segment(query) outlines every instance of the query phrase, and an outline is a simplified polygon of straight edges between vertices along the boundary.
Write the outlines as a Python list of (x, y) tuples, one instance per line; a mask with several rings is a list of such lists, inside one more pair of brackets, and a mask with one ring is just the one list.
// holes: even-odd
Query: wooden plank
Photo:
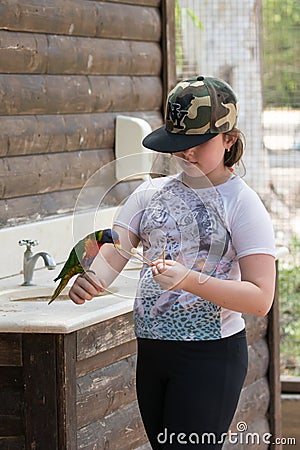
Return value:
[(159, 110), (161, 105), (162, 93), (160, 77), (94, 76), (26, 75), (11, 75), (5, 74), (0, 76), (0, 115), (31, 114), (54, 114), (112, 112), (144, 110)]
[(24, 409), (25, 419), (25, 437), (27, 449), (39, 448), (45, 450), (52, 450), (59, 449), (58, 442), (57, 411), (56, 368), (56, 336), (51, 334), (23, 334), (23, 356), (24, 378), (24, 399), (25, 405)]
[(175, 46), (176, 48), (175, 27), (175, 0), (166, 0), (161, 3), (162, 27), (162, 39), (161, 43), (162, 47), (163, 61), (164, 61), (162, 73), (163, 83), (163, 93), (162, 110), (164, 114), (164, 112), (167, 96), (170, 90), (175, 86), (176, 82), (176, 53)]
[[(23, 436), (24, 432), (23, 425), (23, 420), (20, 414), (17, 415), (13, 414), (1, 414), (0, 412), (0, 436), (3, 437), (12, 437)], [(13, 398), (7, 397), (11, 400), (13, 400)], [(0, 444), (0, 449), (2, 448)]]
[(107, 416), (100, 421), (97, 421), (78, 430), (78, 450), (104, 449), (115, 450), (131, 450), (136, 448), (147, 442), (147, 440), (142, 422), (140, 416), (137, 402), (135, 401)]
[(77, 422), (76, 399), (76, 370), (75, 366), (76, 362), (76, 333), (72, 333), (70, 334), (57, 336), (57, 397), (58, 419), (58, 449), (71, 450), (77, 450)]
[[(73, 211), (80, 192), (80, 189), (61, 191), (55, 192), (9, 199), (4, 200), (0, 200), (0, 226), (12, 226), (24, 223), (29, 223), (33, 220), (38, 220), (50, 216), (54, 216), (58, 214), (67, 214)], [(119, 204), (121, 200), (132, 192), (140, 183), (140, 180), (118, 184), (114, 190), (113, 194), (109, 198), (109, 203), (104, 201), (100, 204), (103, 206), (115, 206)], [(77, 210), (86, 210), (92, 207), (87, 204)]]
[(282, 434), (277, 437), (283, 436), (294, 440), (289, 442), (292, 445), (283, 445), (283, 449), (288, 448), (298, 448), (300, 440), (300, 430), (299, 426), (300, 420), (300, 394), (282, 394), (281, 398), (282, 406)]
[(64, 214), (73, 212), (80, 189), (73, 190), (21, 197), (10, 199), (0, 200), (0, 227), (11, 226), (15, 226), (24, 223), (30, 223), (34, 220), (39, 220), (44, 217), (53, 216), (59, 214)]
[(248, 345), (252, 344), (258, 340), (266, 336), (268, 324), (268, 318), (265, 316), (262, 317), (258, 316), (249, 315), (245, 314), (244, 317), (246, 322), (246, 326), (247, 338)]
[(284, 393), (300, 393), (300, 377), (298, 376), (282, 376), (280, 377), (281, 385), (281, 392)]
[(13, 73), (17, 70), (26, 69), (22, 73), (46, 73), (47, 67), (47, 60), (41, 56), (48, 52), (47, 35), (36, 35), (29, 33), (19, 33), (0, 30), (0, 73)]
[[(23, 380), (22, 367), (6, 367), (2, 366), (0, 369), (0, 387), (1, 385), (0, 394), (0, 436), (19, 436), (23, 435)], [(1, 443), (0, 448), (1, 450)]]
[(237, 423), (240, 421), (246, 422), (248, 426), (249, 425), (256, 420), (257, 416), (266, 416), (269, 405), (270, 399), (270, 395), (267, 378), (263, 377), (251, 384), (242, 389), (241, 395), (239, 401), (237, 409), (230, 428), (232, 430), (236, 429)]
[(136, 340), (133, 340), (120, 345), (119, 345), (108, 350), (100, 353), (92, 357), (78, 361), (76, 365), (76, 376), (81, 377), (89, 373), (102, 368), (110, 365), (125, 358), (128, 358), (136, 353)]
[(113, 39), (85, 38), (80, 37), (23, 33), (0, 31), (0, 73), (33, 74), (43, 74), (110, 75), (160, 76), (161, 66), (161, 50), (159, 44), (155, 42), (129, 41)]
[[(270, 389), (271, 399), (269, 410), (269, 414), (270, 428), (271, 432), (274, 437), (280, 437), (282, 432), (281, 401), (281, 394), (280, 371), (280, 341), (279, 294), (278, 271), (278, 261), (276, 261), (276, 284), (273, 304), (268, 315), (268, 343), (270, 355), (270, 360), (268, 377)], [(282, 445), (275, 442), (272, 448), (276, 450), (282, 449)]]
[(93, 326), (82, 329), (77, 332), (77, 360), (79, 361), (96, 355), (117, 346), (134, 339), (135, 337), (134, 333), (132, 312), (128, 313), (105, 321)]
[(247, 375), (244, 384), (244, 386), (248, 385), (263, 377), (267, 374), (269, 362), (269, 351), (267, 343), (265, 338), (262, 338), (254, 343), (248, 347), (249, 362)]
[(124, 359), (104, 368), (89, 373), (85, 376), (77, 379), (77, 413), (78, 427), (81, 428), (110, 414), (120, 408), (132, 402), (136, 399), (135, 382), (135, 375), (136, 357), (132, 356)]
[(0, 156), (13, 156), (29, 154), (52, 153), (80, 150), (108, 148), (114, 148), (115, 120), (119, 114), (137, 117), (146, 120), (150, 124), (152, 128), (156, 128), (162, 124), (162, 118), (159, 111), (137, 111), (131, 112), (126, 111), (119, 113), (100, 113), (78, 114), (52, 115), (37, 115), (5, 116), (0, 117)]
[[(33, 158), (30, 156), (26, 156), (3, 158), (0, 161), (0, 195), (3, 199), (67, 189), (74, 189), (82, 187), (92, 174), (98, 169), (114, 159), (113, 150), (90, 150), (83, 152), (74, 152), (57, 154), (41, 155), (37, 155)], [(113, 167), (111, 167), (111, 177), (113, 180)]]
[(22, 366), (22, 351), (21, 334), (17, 334), (13, 333), (10, 334), (6, 333), (0, 333), (0, 366)]
[[(105, 0), (111, 3), (117, 3), (130, 4), (142, 6), (146, 6), (159, 7), (161, 3), (161, 0)], [(92, 1), (90, 0), (85, 0), (88, 1)]]
[(22, 399), (23, 392), (23, 388), (13, 388), (7, 387), (5, 388), (1, 388), (0, 395), (0, 416), (15, 416), (19, 418), (21, 417), (21, 413), (23, 406), (23, 397)]
[(4, 366), (0, 367), (0, 385), (2, 389), (7, 388), (14, 389), (18, 389), (23, 387), (23, 378), (22, 371), (21, 367), (13, 367)]
[(0, 450), (25, 450), (25, 440), (23, 436), (19, 436), (21, 437), (0, 437)]
[(35, 0), (2, 0), (0, 7), (0, 28), (5, 30), (68, 35), (137, 40), (159, 42), (161, 33), (161, 27), (159, 11), (152, 7), (142, 7), (128, 4), (75, 0)]

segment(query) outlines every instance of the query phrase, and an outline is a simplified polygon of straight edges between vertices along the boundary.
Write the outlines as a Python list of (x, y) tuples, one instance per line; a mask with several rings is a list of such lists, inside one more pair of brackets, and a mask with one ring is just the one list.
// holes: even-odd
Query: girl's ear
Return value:
[(233, 146), (231, 145), (234, 145), (238, 138), (239, 137), (232, 134), (223, 134), (223, 143), (224, 143), (226, 148), (229, 148)]

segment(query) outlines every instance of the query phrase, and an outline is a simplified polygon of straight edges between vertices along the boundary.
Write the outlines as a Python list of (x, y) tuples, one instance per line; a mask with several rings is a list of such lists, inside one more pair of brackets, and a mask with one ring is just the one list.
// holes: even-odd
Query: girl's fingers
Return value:
[(91, 271), (84, 272), (81, 277), (88, 281), (93, 287), (97, 294), (104, 291), (105, 290), (105, 286), (103, 281), (98, 279), (95, 275), (95, 273)]
[(152, 269), (154, 275), (162, 274), (175, 264), (176, 264), (176, 261), (171, 260), (167, 260), (163, 261), (162, 259), (158, 259), (153, 263), (154, 265)]
[(177, 261), (171, 260), (167, 260), (163, 261), (162, 259), (158, 259), (152, 263), (156, 266), (159, 264), (168, 266), (172, 266), (177, 263), (175, 262)]
[(89, 291), (90, 290), (85, 289), (78, 285), (76, 287), (75, 285), (73, 290), (76, 295), (81, 298), (86, 300), (90, 300), (94, 294)]
[(82, 298), (78, 296), (73, 292), (70, 291), (69, 294), (70, 299), (76, 304), (81, 305), (79, 304), (83, 304), (85, 303), (85, 299)]
[(103, 285), (105, 283), (100, 284), (99, 280), (92, 274), (88, 273), (84, 273), (79, 275), (75, 281), (69, 292), (69, 296), (72, 301), (77, 304), (83, 304), (86, 300), (90, 300), (101, 292), (105, 289)]

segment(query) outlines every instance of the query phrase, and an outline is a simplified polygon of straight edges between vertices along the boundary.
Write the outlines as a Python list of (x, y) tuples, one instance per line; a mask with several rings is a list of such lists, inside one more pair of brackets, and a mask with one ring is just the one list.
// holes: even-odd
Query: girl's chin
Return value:
[(201, 170), (197, 165), (189, 164), (188, 166), (182, 167), (187, 176), (194, 177), (199, 177), (204, 176), (207, 174)]
[(178, 162), (180, 166), (187, 175), (194, 176), (201, 176), (202, 174), (201, 170), (199, 168), (197, 163), (191, 163), (185, 160), (181, 159), (178, 158)]

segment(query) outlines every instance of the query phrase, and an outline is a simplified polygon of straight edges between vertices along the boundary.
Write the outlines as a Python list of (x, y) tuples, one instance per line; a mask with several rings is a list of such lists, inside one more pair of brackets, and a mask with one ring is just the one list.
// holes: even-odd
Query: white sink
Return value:
[[(26, 301), (43, 302), (49, 302), (50, 298), (54, 291), (55, 287), (51, 288), (48, 286), (19, 286), (14, 289), (5, 290), (0, 293), (0, 300), (5, 298), (5, 301), (16, 302)], [(53, 302), (60, 301), (70, 300), (68, 293), (70, 286), (67, 286)], [(115, 286), (110, 288), (97, 296), (98, 297), (102, 297), (111, 294), (115, 294), (120, 290)]]
[[(50, 286), (17, 286), (13, 288), (1, 291), (0, 295), (0, 299), (4, 299), (7, 301), (14, 301), (38, 299), (45, 301), (49, 300), (55, 288), (55, 284), (52, 289)], [(63, 298), (67, 296), (67, 289), (63, 289)]]

